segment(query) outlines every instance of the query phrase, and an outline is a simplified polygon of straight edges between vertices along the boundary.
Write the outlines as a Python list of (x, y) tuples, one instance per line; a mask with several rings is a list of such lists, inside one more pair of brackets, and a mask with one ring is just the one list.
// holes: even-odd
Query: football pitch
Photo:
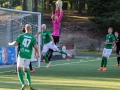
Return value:
[[(46, 64), (42, 62), (40, 68), (34, 68), (35, 70), (35, 72), (31, 74), (32, 85), (38, 90), (120, 90), (120, 67), (115, 66), (115, 65), (117, 62), (116, 58), (114, 57), (110, 57), (108, 60), (107, 71), (100, 71), (96, 70), (100, 67), (101, 58), (97, 57), (95, 58), (90, 58), (78, 59), (64, 60), (52, 61), (51, 66), (48, 68), (44, 67), (46, 66)], [(18, 79), (17, 75), (13, 74), (13, 69), (14, 71), (15, 67), (12, 67), (8, 68), (0, 68), (0, 90), (20, 90), (21, 86), (21, 85)], [(25, 90), (29, 90), (29, 88), (27, 86)], [(26, 79), (24, 79), (26, 83), (27, 85), (27, 83)]]

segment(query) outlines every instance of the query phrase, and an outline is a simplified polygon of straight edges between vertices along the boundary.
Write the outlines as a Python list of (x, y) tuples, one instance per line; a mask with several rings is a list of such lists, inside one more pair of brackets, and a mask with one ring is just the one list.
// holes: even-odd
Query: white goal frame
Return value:
[[(27, 11), (16, 10), (4, 8), (0, 8), (0, 10), (11, 12), (13, 12), (25, 14), (34, 14), (38, 16), (38, 32), (40, 32), (41, 28), (41, 13), (37, 12), (33, 12)], [(40, 59), (39, 57), (38, 60), (37, 66), (40, 67), (41, 57), (41, 37), (40, 39), (41, 35), (39, 35), (38, 38), (38, 50), (40, 55)]]

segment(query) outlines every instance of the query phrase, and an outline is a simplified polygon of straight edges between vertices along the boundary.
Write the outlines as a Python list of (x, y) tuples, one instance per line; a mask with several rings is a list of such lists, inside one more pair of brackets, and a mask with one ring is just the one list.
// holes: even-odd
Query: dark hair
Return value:
[(21, 31), (24, 33), (26, 32), (25, 29), (25, 27), (23, 27)]

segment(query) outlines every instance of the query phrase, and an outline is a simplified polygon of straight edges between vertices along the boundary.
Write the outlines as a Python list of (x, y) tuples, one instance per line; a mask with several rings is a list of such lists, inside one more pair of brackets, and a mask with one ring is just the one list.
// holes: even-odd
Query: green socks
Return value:
[(49, 61), (47, 57), (46, 56), (45, 54), (43, 57), (43, 59), (45, 59), (47, 64), (48, 62), (49, 64)]
[(107, 58), (104, 57), (101, 62), (101, 67), (104, 67), (102, 66), (106, 67), (107, 65)]
[(104, 67), (108, 66), (107, 65), (107, 58), (104, 58)]
[(22, 70), (18, 70), (18, 77), (20, 81), (22, 84), (22, 85), (26, 84), (24, 82), (22, 71)]
[(104, 59), (102, 59), (101, 63), (101, 67), (103, 67), (104, 63)]
[(29, 85), (31, 85), (31, 83), (30, 74), (28, 70), (23, 71), (25, 72), (25, 75), (27, 79)]
[(67, 53), (61, 50), (60, 51), (61, 54), (65, 54), (67, 57)]
[[(22, 75), (22, 70), (18, 70), (18, 75), (19, 79), (23, 86), (25, 83), (24, 82), (23, 73)], [(31, 85), (31, 83), (30, 74), (28, 70), (23, 71), (25, 72), (25, 75), (27, 79), (29, 85)]]

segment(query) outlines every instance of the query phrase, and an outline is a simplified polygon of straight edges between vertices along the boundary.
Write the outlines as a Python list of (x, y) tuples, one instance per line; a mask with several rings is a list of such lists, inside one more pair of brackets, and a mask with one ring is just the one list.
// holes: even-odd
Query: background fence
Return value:
[[(44, 21), (47, 25), (47, 27), (51, 29), (51, 33), (52, 31), (52, 24), (50, 18), (51, 13), (53, 8), (52, 9), (52, 4), (54, 4), (56, 0), (0, 0), (0, 5), (1, 7), (14, 9), (28, 11), (41, 12), (42, 14), (41, 13), (42, 18), (41, 19), (43, 24), (43, 20), (45, 20)], [(63, 33), (62, 32), (60, 40), (60, 44), (61, 46), (63, 42), (67, 42), (65, 43), (68, 44), (74, 43), (77, 49), (77, 50), (86, 51), (99, 51), (103, 48), (101, 48), (102, 41), (106, 38), (104, 37), (99, 37), (99, 34), (97, 38), (91, 37), (93, 38), (89, 37), (89, 28), (88, 26), (90, 25), (87, 25), (88, 31), (84, 32), (84, 30), (78, 30), (77, 32), (76, 28), (68, 28), (67, 32), (66, 30), (62, 29)], [(63, 5), (64, 10), (65, 10), (67, 11), (64, 11), (67, 18), (69, 17), (67, 16), (73, 17), (71, 16), (76, 15), (77, 12), (74, 12), (74, 9), (73, 12), (70, 10), (66, 10), (66, 9), (70, 8), (68, 9), (73, 9), (77, 8), (78, 4), (75, 4), (78, 2), (75, 2), (80, 0), (62, 0), (64, 4), (63, 3), (64, 7)], [(77, 26), (77, 25), (68, 21), (70, 24), (68, 25), (66, 22), (62, 22), (61, 24), (63, 29), (64, 28), (65, 28), (70, 25), (74, 26), (73, 27)], [(85, 6), (85, 1), (87, 0), (81, 0), (82, 2), (81, 8), (84, 10), (84, 8), (88, 8), (86, 7)], [(69, 39), (65, 39), (68, 41), (66, 41), (61, 37), (65, 37)], [(79, 25), (80, 26), (82, 26), (81, 22)], [(45, 17), (43, 18), (43, 12)], [(74, 21), (76, 23), (80, 21)], [(76, 32), (76, 34), (73, 33)]]

